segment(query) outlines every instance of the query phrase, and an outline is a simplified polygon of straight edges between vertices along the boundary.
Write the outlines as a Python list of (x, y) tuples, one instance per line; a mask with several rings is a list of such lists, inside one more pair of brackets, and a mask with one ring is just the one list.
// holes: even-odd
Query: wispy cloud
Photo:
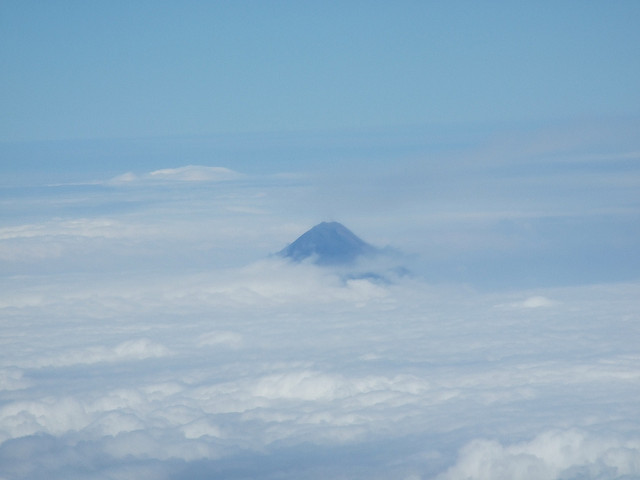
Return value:
[(111, 179), (107, 184), (116, 185), (124, 185), (146, 183), (194, 182), (220, 182), (241, 179), (243, 175), (228, 168), (221, 167), (190, 165), (179, 167), (156, 170), (142, 174), (137, 174), (130, 172), (124, 173)]

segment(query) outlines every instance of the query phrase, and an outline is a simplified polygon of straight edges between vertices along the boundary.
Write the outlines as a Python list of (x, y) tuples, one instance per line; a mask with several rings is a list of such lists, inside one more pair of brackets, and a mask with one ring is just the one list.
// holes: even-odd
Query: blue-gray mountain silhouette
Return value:
[(344, 265), (353, 263), (359, 256), (375, 253), (377, 249), (362, 240), (341, 224), (337, 222), (322, 222), (306, 232), (279, 253), (283, 257), (299, 262), (308, 259), (319, 265)]

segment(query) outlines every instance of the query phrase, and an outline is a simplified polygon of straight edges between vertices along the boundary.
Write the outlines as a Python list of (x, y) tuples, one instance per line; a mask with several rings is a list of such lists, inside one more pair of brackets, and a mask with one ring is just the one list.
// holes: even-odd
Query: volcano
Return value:
[(298, 262), (308, 259), (319, 265), (346, 265), (351, 264), (360, 256), (374, 253), (378, 250), (361, 239), (340, 223), (336, 222), (322, 222), (306, 232), (285, 248), (278, 253), (282, 256)]

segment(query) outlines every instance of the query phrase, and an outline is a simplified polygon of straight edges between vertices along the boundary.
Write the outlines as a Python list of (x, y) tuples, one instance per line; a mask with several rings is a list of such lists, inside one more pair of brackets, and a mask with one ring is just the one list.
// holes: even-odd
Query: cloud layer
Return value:
[[(155, 277), (104, 277), (94, 285), (89, 274), (36, 286), (31, 278), (2, 291), (4, 330), (0, 371), (3, 384), (0, 414), (0, 455), (4, 478), (68, 478), (69, 472), (86, 472), (85, 479), (135, 472), (142, 478), (191, 478), (196, 475), (274, 478), (289, 470), (291, 477), (322, 478), (344, 475), (359, 478), (572, 478), (616, 478), (639, 475), (636, 400), (640, 392), (640, 361), (635, 344), (639, 287), (634, 284), (484, 295), (457, 287), (437, 287), (409, 277), (392, 284), (377, 284), (368, 280), (345, 280), (339, 275), (312, 265), (291, 265), (276, 258), (235, 270)], [(339, 448), (347, 452), (355, 448), (360, 454), (323, 468), (315, 461)], [(378, 455), (378, 448), (396, 453)], [(264, 467), (265, 454), (274, 462)], [(235, 469), (243, 463), (245, 475)]]
[[(427, 158), (423, 152), (385, 161), (319, 162), (317, 168), (245, 173), (236, 166), (130, 166), (84, 183), (31, 184), (27, 187), (2, 187), (0, 236), (0, 479), (138, 478), (143, 479), (496, 479), (640, 478), (640, 422), (636, 400), (640, 397), (639, 312), (640, 285), (637, 281), (637, 158), (635, 145), (624, 145), (624, 152), (592, 149), (589, 141), (547, 134), (537, 139), (496, 140)], [(382, 278), (360, 273), (391, 269), (387, 264), (362, 264), (355, 273), (290, 262), (272, 255), (320, 220), (339, 220), (376, 247), (390, 246), (410, 273)], [(317, 145), (302, 152), (313, 158)]]

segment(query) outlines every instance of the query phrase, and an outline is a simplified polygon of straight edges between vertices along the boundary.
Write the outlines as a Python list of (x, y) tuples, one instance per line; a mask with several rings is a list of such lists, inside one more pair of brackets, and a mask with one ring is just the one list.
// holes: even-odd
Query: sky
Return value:
[(100, 138), (129, 138), (247, 132), (275, 132), (378, 128), (435, 124), (535, 122), (588, 117), (637, 115), (640, 42), (637, 26), (640, 9), (635, 1), (601, 2), (433, 2), (255, 2), (144, 2), (2, 1), (0, 8), (0, 51), (3, 116), (0, 141), (21, 141)]
[[(182, 479), (623, 480), (640, 479), (640, 135), (640, 5), (636, 2), (101, 2), (0, 1), (0, 394), (0, 479)], [(389, 255), (340, 269), (292, 262), (273, 255), (321, 221), (338, 221)]]

